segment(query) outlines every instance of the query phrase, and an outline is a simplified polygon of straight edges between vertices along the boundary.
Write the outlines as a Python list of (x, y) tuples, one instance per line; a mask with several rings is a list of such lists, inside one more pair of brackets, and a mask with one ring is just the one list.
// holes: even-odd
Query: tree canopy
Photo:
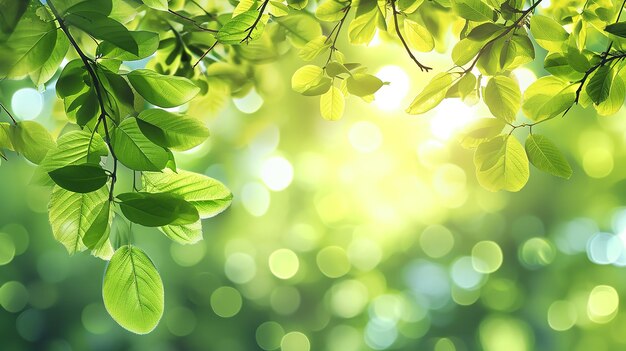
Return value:
[[(626, 18), (621, 19), (625, 1), (611, 0), (528, 1), (522, 0), (363, 0), (347, 1), (269, 0), (213, 1), (191, 0), (50, 0), (46, 1), (0, 0), (0, 80), (27, 80), (40, 89), (52, 89), (63, 104), (65, 115), (63, 131), (57, 136), (39, 122), (16, 119), (2, 100), (6, 122), (0, 122), (0, 156), (13, 151), (36, 165), (32, 183), (53, 187), (48, 209), (53, 235), (71, 254), (85, 250), (109, 262), (104, 275), (103, 298), (108, 312), (121, 326), (136, 333), (148, 333), (157, 326), (164, 309), (163, 284), (153, 261), (138, 247), (133, 245), (132, 231), (111, 230), (115, 222), (154, 227), (176, 243), (193, 244), (202, 238), (201, 220), (218, 215), (230, 205), (233, 195), (225, 185), (211, 177), (178, 169), (174, 152), (189, 150), (204, 143), (210, 133), (195, 111), (218, 108), (229, 98), (244, 96), (260, 82), (263, 64), (277, 60), (288, 51), (296, 51), (303, 64), (291, 78), (291, 88), (302, 95), (319, 97), (319, 115), (328, 121), (342, 119), (350, 96), (372, 103), (376, 92), (389, 83), (368, 72), (366, 59), (344, 54), (338, 40), (343, 35), (351, 45), (367, 45), (376, 39), (397, 42), (428, 83), (405, 110), (410, 115), (423, 115), (447, 99), (457, 99), (467, 104), (485, 104), (492, 116), (481, 118), (461, 133), (460, 144), (473, 150), (477, 181), (490, 191), (519, 191), (528, 183), (530, 165), (553, 176), (570, 178), (572, 168), (550, 136), (537, 133), (542, 123), (565, 123), (571, 108), (592, 108), (601, 116), (618, 113), (626, 97)], [(512, 71), (537, 61), (544, 67), (543, 75), (523, 90)], [(434, 51), (449, 54), (450, 69), (437, 72), (425, 53)], [(131, 172), (132, 191), (119, 191), (116, 187), (122, 168)], [(528, 130), (523, 144), (519, 137), (522, 130)]]

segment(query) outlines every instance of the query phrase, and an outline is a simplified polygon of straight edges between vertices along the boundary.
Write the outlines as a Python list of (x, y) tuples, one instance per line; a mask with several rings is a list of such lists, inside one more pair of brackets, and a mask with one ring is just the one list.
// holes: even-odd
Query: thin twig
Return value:
[(218, 43), (217, 39), (199, 58), (196, 62), (192, 67), (193, 68), (195, 68), (213, 49)]
[[(327, 40), (330, 40), (334, 32), (335, 36), (330, 47), (330, 53), (325, 65), (326, 67), (332, 58), (333, 53), (337, 50), (336, 45), (341, 29), (344, 23), (351, 8), (350, 4), (343, 9), (344, 13), (344, 14), (337, 24), (335, 25), (331, 31)], [(335, 32), (336, 29), (336, 34)]]
[(169, 8), (168, 12), (176, 16), (192, 23), (194, 26), (203, 31), (216, 33), (219, 31), (212, 29), (206, 28), (197, 23), (194, 19), (190, 18), (170, 9)]
[(105, 131), (105, 140), (110, 150), (111, 155), (113, 159), (113, 170), (111, 174), (111, 184), (109, 194), (109, 200), (112, 201), (114, 196), (114, 188), (116, 181), (116, 177), (118, 160), (115, 154), (112, 144), (107, 121), (106, 120), (107, 114), (100, 81), (93, 67), (91, 66), (92, 60), (84, 54), (80, 47), (69, 31), (69, 30), (64, 21), (54, 6), (51, 0), (48, 0), (47, 4), (48, 4), (62, 30), (77, 53), (83, 62), (88, 73), (92, 79), (94, 88), (95, 88), (101, 112), (98, 118), (102, 123)]
[(391, 4), (394, 21), (395, 29), (396, 33), (398, 36), (406, 51), (410, 58), (414, 61), (421, 71), (427, 72), (432, 69), (432, 68), (425, 65), (420, 62), (414, 55), (405, 40), (403, 36), (399, 27), (398, 20), (398, 16), (399, 12), (396, 7), (396, 0), (391, 0)]
[(261, 19), (264, 13), (265, 9), (269, 2), (269, 0), (265, 0), (262, 4), (259, 9), (259, 13), (254, 22), (250, 27), (245, 30), (249, 32), (247, 34), (241, 41), (242, 43), (245, 42), (249, 41), (251, 39), (252, 33)]
[(6, 107), (1, 103), (0, 102), (0, 107), (5, 111), (15, 125), (17, 125), (17, 121), (16, 120)]

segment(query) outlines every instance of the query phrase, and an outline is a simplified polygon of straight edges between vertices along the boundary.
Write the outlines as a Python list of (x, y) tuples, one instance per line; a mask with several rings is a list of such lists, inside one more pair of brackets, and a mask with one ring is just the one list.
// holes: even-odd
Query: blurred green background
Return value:
[[(33, 166), (14, 154), (0, 168), (0, 350), (217, 350), (224, 351), (273, 350), (293, 351), (428, 350), (440, 351), (619, 350), (626, 348), (626, 315), (620, 302), (626, 292), (626, 208), (622, 208), (626, 193), (625, 117), (597, 118), (591, 110), (574, 109), (568, 115), (537, 127), (535, 133), (547, 134), (561, 147), (574, 167), (574, 176), (567, 182), (533, 170), (529, 184), (519, 193), (490, 193), (480, 188), (475, 180), (471, 150), (461, 149), (455, 137), (469, 121), (490, 115), (483, 105), (470, 106), (448, 100), (426, 117), (407, 116), (403, 110), (429, 79), (410, 64), (399, 45), (378, 40), (369, 47), (344, 50), (348, 58), (357, 58), (390, 85), (383, 87), (372, 104), (350, 99), (343, 120), (329, 123), (319, 117), (318, 99), (302, 97), (289, 89), (290, 76), (302, 63), (293, 55), (284, 55), (279, 62), (259, 66), (257, 87), (245, 97), (227, 102), (223, 109), (203, 115), (212, 133), (209, 142), (189, 152), (177, 154), (178, 167), (210, 175), (224, 182), (234, 192), (233, 206), (217, 218), (204, 221), (204, 241), (190, 247), (172, 243), (157, 231), (134, 226), (136, 243), (148, 253), (162, 274), (166, 292), (165, 315), (155, 332), (141, 337), (123, 330), (106, 313), (100, 296), (104, 262), (85, 253), (69, 257), (60, 243), (54, 242), (46, 216), (50, 190), (28, 185)], [(21, 119), (37, 119), (59, 134), (63, 119), (53, 88), (41, 93), (24, 82), (0, 82), (0, 98)], [(524, 87), (544, 73), (539, 65), (514, 71)], [(447, 54), (432, 54), (424, 57), (438, 71), (452, 67)], [(514, 132), (523, 141), (525, 131)]]

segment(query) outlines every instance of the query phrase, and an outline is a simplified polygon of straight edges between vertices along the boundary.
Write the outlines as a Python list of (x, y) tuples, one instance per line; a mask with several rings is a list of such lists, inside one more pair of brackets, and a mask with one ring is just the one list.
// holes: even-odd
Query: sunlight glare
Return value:
[(431, 122), (431, 131), (433, 135), (441, 140), (448, 140), (470, 123), (478, 118), (476, 108), (475, 106), (469, 106), (457, 99), (445, 99), (436, 109), (435, 115)]
[(378, 109), (385, 111), (390, 111), (397, 110), (402, 107), (402, 101), (407, 94), (410, 86), (408, 77), (405, 71), (400, 67), (393, 65), (388, 65), (381, 68), (375, 75), (384, 82), (389, 82), (389, 84), (383, 86), (380, 90), (375, 93), (375, 98), (374, 103)]

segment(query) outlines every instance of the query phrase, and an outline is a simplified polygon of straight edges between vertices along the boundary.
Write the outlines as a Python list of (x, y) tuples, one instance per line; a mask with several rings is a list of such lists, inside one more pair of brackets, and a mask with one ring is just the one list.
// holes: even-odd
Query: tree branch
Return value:
[(111, 173), (111, 184), (109, 194), (109, 200), (112, 201), (114, 196), (114, 187), (116, 182), (117, 168), (118, 160), (112, 147), (108, 124), (106, 120), (107, 114), (102, 91), (102, 85), (93, 67), (92, 66), (93, 60), (86, 56), (78, 44), (69, 31), (69, 30), (59, 13), (54, 6), (51, 0), (48, 0), (47, 4), (48, 4), (60, 27), (79, 56), (93, 82), (93, 85), (96, 91), (96, 95), (98, 99), (100, 111), (100, 115), (98, 118), (98, 123), (102, 122), (105, 133), (105, 140), (110, 150), (111, 155), (113, 159), (113, 170)]
[(265, 0), (262, 4), (259, 9), (259, 13), (253, 24), (248, 28), (245, 30), (248, 31), (247, 35), (241, 40), (242, 44), (243, 42), (247, 42), (251, 39), (252, 33), (258, 24), (262, 17), (264, 13), (265, 9), (269, 2), (269, 0)]
[(399, 27), (398, 20), (398, 16), (399, 12), (396, 7), (396, 0), (391, 0), (391, 4), (394, 21), (395, 29), (396, 33), (398, 36), (406, 51), (410, 58), (414, 61), (421, 71), (427, 72), (433, 68), (426, 66), (419, 61), (414, 55), (405, 40), (403, 36)]
[(17, 121), (16, 120), (6, 107), (1, 103), (0, 104), (0, 108), (5, 111), (15, 125), (17, 125)]

